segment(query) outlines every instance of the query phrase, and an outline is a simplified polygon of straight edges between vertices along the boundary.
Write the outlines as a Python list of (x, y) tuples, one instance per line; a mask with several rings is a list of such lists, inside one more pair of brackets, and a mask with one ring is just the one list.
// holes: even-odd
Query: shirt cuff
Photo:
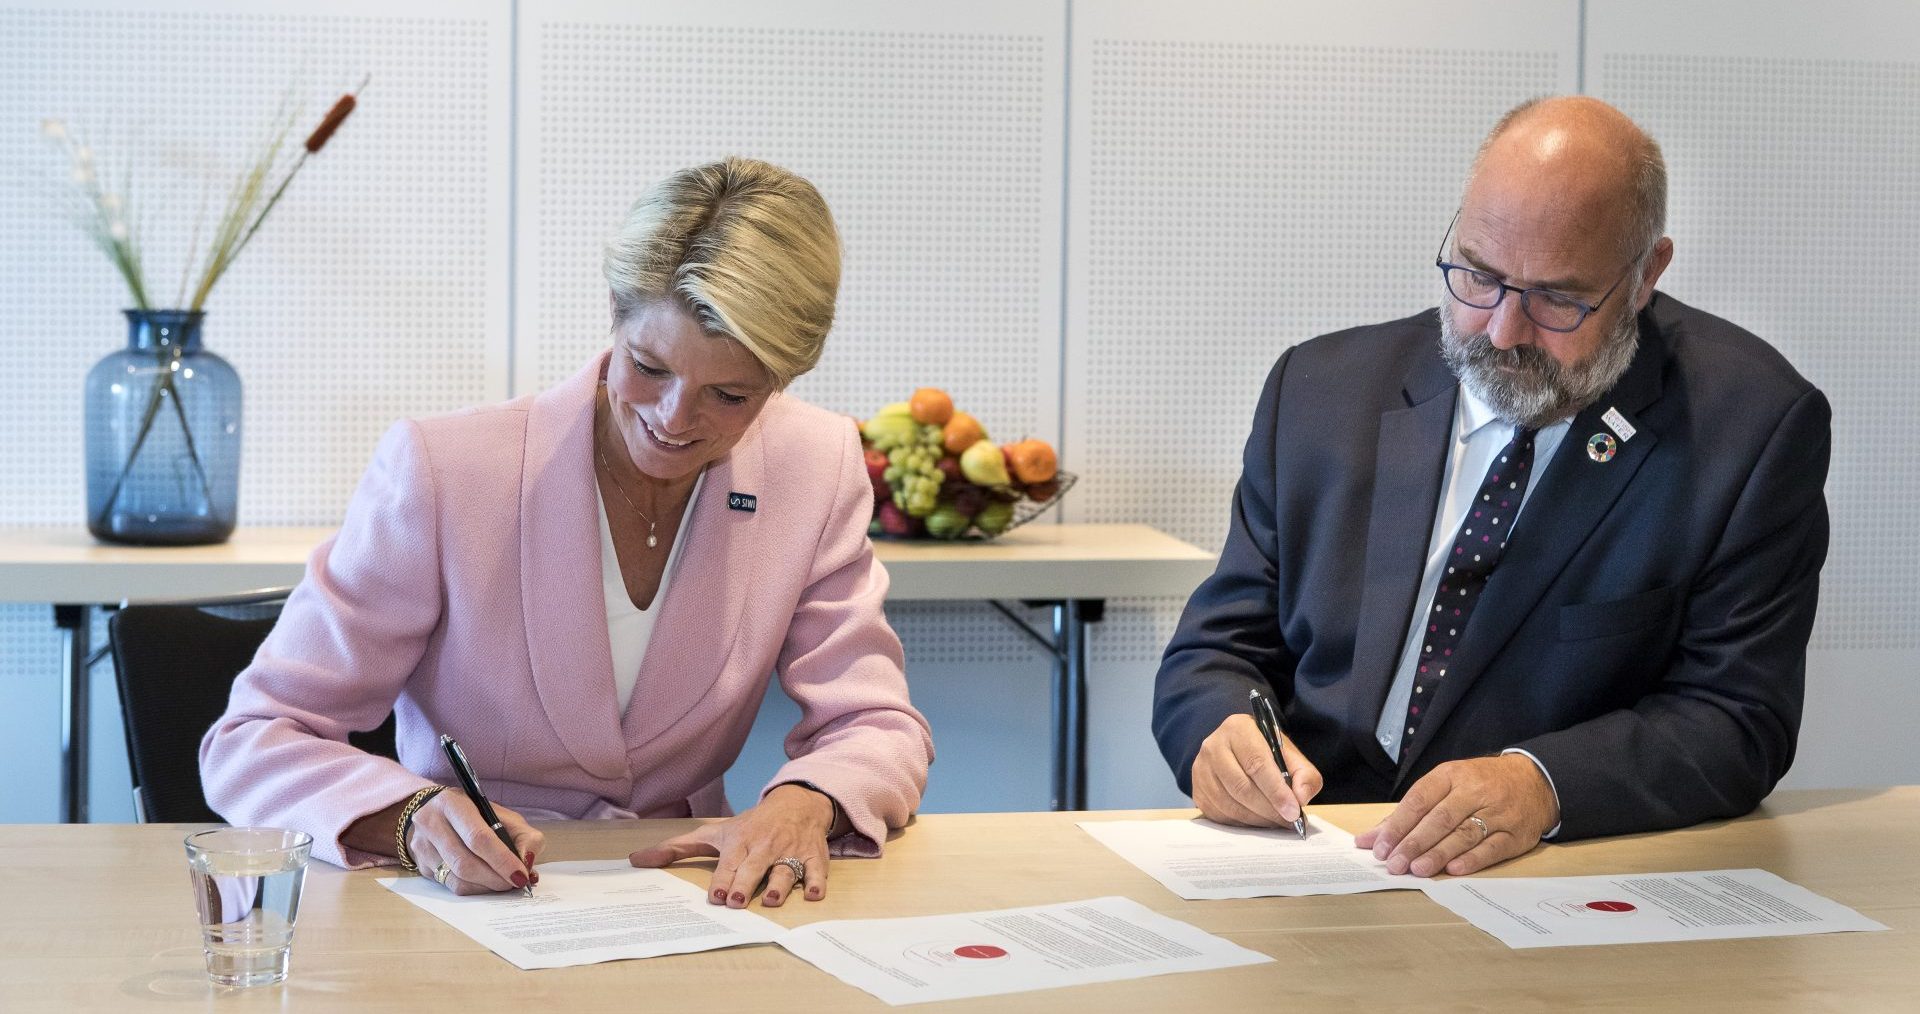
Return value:
[(1517, 754), (1524, 756), (1533, 762), (1546, 780), (1554, 797), (1556, 811), (1562, 813), (1562, 821), (1541, 836), (1542, 841), (1551, 840), (1556, 836), (1564, 822), (1564, 814), (1560, 804), (1560, 798), (1551, 775), (1543, 763), (1531, 752), (1521, 748), (1515, 747), (1502, 750), (1502, 755)]

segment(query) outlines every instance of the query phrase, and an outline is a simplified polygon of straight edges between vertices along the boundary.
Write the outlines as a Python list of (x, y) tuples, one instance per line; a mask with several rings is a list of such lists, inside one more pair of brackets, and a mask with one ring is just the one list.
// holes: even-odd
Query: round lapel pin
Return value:
[(1587, 441), (1587, 452), (1591, 459), (1600, 463), (1605, 463), (1613, 459), (1617, 452), (1617, 443), (1611, 435), (1604, 433), (1596, 433)]

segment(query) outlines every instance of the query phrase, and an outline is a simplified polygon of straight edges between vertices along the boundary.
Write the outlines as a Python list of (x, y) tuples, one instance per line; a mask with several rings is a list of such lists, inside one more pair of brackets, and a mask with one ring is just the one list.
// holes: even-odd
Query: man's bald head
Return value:
[(1461, 203), (1472, 203), (1475, 197), (1492, 191), (1514, 199), (1545, 221), (1580, 222), (1593, 229), (1608, 228), (1614, 235), (1621, 257), (1637, 260), (1647, 255), (1664, 233), (1667, 183), (1664, 160), (1658, 144), (1617, 108), (1585, 95), (1533, 99), (1507, 112), (1480, 145)]
[[(1657, 281), (1672, 259), (1673, 243), (1664, 237), (1665, 172), (1658, 146), (1619, 111), (1595, 99), (1568, 97), (1529, 101), (1504, 117), (1480, 148), (1443, 256), (1449, 296), (1441, 305), (1442, 354), (1462, 383), (1509, 421), (1538, 427), (1581, 410), (1613, 386), (1633, 361), (1638, 342), (1637, 313), (1653, 298)], [(1464, 300), (1455, 282), (1473, 289)], [(1568, 326), (1568, 308), (1578, 315)]]

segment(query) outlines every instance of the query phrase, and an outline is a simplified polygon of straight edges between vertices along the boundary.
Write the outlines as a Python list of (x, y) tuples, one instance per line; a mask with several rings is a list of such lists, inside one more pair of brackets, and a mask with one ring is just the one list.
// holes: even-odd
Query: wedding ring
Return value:
[(794, 885), (801, 885), (804, 881), (806, 873), (806, 865), (803, 860), (793, 857), (784, 857), (776, 860), (776, 865), (786, 866), (792, 873)]
[(1483, 842), (1490, 835), (1490, 829), (1484, 820), (1477, 816), (1469, 816), (1466, 821), (1472, 824), (1479, 830), (1479, 841)]
[(436, 882), (444, 886), (452, 873), (450, 866), (446, 862), (442, 861), (435, 868), (433, 872), (433, 876)]

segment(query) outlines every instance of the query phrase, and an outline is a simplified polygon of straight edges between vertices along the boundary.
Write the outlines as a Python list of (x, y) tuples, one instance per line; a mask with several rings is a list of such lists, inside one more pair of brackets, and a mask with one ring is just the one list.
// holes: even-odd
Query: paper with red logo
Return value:
[(1699, 940), (1885, 930), (1885, 925), (1761, 869), (1554, 878), (1458, 878), (1430, 883), (1424, 888), (1429, 897), (1513, 948)]
[(1256, 964), (1274, 960), (1120, 897), (1103, 897), (1086, 901), (963, 914), (888, 919), (823, 921), (789, 930), (779, 943), (791, 952), (837, 978), (894, 1006)]

